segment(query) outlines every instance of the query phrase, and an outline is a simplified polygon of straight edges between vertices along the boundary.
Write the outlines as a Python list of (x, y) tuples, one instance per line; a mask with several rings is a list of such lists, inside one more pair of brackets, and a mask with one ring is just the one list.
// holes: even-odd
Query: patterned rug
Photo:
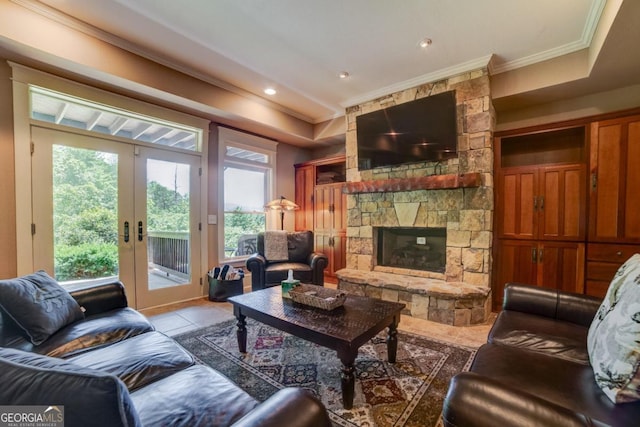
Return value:
[(397, 363), (389, 364), (386, 360), (386, 334), (382, 333), (360, 348), (356, 363), (356, 384), (353, 410), (343, 410), (341, 399), (340, 363), (334, 351), (303, 340), (247, 318), (247, 354), (238, 352), (235, 319), (178, 336), (176, 340), (204, 363), (224, 374), (259, 401), (264, 401), (279, 389), (290, 386), (307, 388), (319, 396), (329, 411), (332, 422), (337, 426), (439, 426), (443, 400), (451, 377), (469, 367), (476, 349), (453, 345), (407, 333), (398, 332)]

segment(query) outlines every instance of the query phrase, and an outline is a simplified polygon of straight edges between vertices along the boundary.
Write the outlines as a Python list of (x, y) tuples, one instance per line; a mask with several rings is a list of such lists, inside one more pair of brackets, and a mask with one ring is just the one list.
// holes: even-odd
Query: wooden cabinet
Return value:
[(517, 282), (549, 287), (574, 292), (584, 292), (585, 243), (587, 226), (587, 179), (585, 126), (496, 138), (496, 237), (494, 243), (494, 257), (495, 261), (493, 291), (495, 310), (500, 308), (505, 283)]
[(640, 115), (592, 123), (591, 128), (591, 156), (590, 161), (591, 183), (591, 200), (589, 224), (589, 240), (595, 242), (640, 243)]
[(557, 240), (583, 240), (585, 236), (586, 216), (585, 164), (571, 164), (550, 166), (505, 168), (499, 172), (498, 234), (500, 238), (544, 239)]
[(296, 203), (302, 208), (296, 212), (296, 230), (314, 230), (315, 250), (326, 254), (329, 262), (328, 267), (325, 271), (325, 280), (329, 282), (338, 281), (334, 272), (346, 266), (346, 196), (343, 192), (345, 181), (345, 156), (307, 162), (296, 166)]
[(640, 251), (640, 115), (636, 115), (591, 123), (590, 178), (590, 207), (586, 271), (586, 294), (602, 297), (606, 294), (609, 284), (618, 268), (632, 255)]
[(497, 249), (497, 260), (495, 296), (495, 304), (499, 307), (502, 303), (504, 284), (511, 282), (517, 282), (555, 288), (564, 291), (582, 293), (584, 289), (585, 244), (580, 242), (541, 241), (521, 240), (500, 240)]
[[(640, 116), (636, 110), (625, 115), (615, 114), (573, 122), (572, 127), (547, 130), (534, 129), (526, 133), (511, 132), (496, 138), (496, 202), (494, 254), (494, 307), (499, 308), (504, 283), (514, 281), (531, 283), (603, 297), (616, 271), (633, 253), (640, 253)], [(538, 257), (541, 249), (543, 260), (533, 264), (534, 250)]]

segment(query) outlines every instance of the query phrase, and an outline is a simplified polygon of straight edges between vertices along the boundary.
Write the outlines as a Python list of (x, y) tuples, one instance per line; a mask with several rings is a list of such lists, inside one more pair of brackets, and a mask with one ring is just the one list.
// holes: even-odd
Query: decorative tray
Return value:
[(300, 284), (289, 291), (290, 298), (295, 302), (329, 311), (334, 309), (343, 305), (346, 299), (346, 295), (344, 292), (337, 290), (325, 288), (320, 286), (312, 285)]

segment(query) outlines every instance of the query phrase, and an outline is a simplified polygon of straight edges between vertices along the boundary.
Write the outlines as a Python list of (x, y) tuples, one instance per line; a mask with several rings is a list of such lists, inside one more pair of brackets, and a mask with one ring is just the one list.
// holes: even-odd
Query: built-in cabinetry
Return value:
[(640, 253), (640, 115), (623, 117), (591, 123), (590, 196), (589, 234), (587, 249), (586, 292), (592, 295), (603, 296), (606, 292), (608, 285), (619, 266), (634, 253)]
[(345, 156), (339, 156), (330, 158), (306, 162), (295, 166), (295, 187), (296, 203), (300, 206), (300, 210), (296, 211), (295, 230), (313, 230), (315, 239), (315, 250), (327, 254), (329, 261), (328, 266), (325, 272), (325, 280), (334, 283), (337, 279), (334, 272), (346, 266), (346, 195), (343, 191), (345, 184)]
[(519, 282), (553, 287), (572, 292), (583, 292), (587, 205), (586, 188), (586, 129), (583, 125), (557, 130), (500, 137), (496, 138), (496, 265), (494, 285), (494, 307), (501, 306), (504, 283)]
[(564, 290), (603, 297), (613, 276), (622, 263), (635, 253), (640, 253), (640, 116), (635, 110), (634, 114), (617, 114), (575, 121), (562, 127), (503, 133), (497, 136), (495, 148), (496, 206), (494, 253), (495, 264), (493, 286), (494, 308), (500, 308), (504, 283), (515, 281), (554, 287)]

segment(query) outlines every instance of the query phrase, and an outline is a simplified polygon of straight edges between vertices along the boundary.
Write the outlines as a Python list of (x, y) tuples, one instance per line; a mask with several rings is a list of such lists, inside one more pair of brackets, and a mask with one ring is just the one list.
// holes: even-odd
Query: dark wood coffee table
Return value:
[(283, 300), (280, 285), (242, 295), (232, 297), (227, 300), (233, 304), (234, 314), (238, 320), (237, 340), (240, 352), (245, 353), (247, 336), (246, 316), (303, 339), (336, 351), (342, 365), (341, 380), (343, 407), (350, 410), (353, 405), (355, 378), (355, 370), (354, 365), (359, 347), (366, 343), (381, 331), (388, 327), (387, 346), (389, 363), (395, 363), (397, 347), (397, 327), (400, 320), (400, 313), (406, 304), (390, 302), (372, 298), (349, 295), (343, 306), (331, 311), (327, 311), (296, 303), (287, 298)]

